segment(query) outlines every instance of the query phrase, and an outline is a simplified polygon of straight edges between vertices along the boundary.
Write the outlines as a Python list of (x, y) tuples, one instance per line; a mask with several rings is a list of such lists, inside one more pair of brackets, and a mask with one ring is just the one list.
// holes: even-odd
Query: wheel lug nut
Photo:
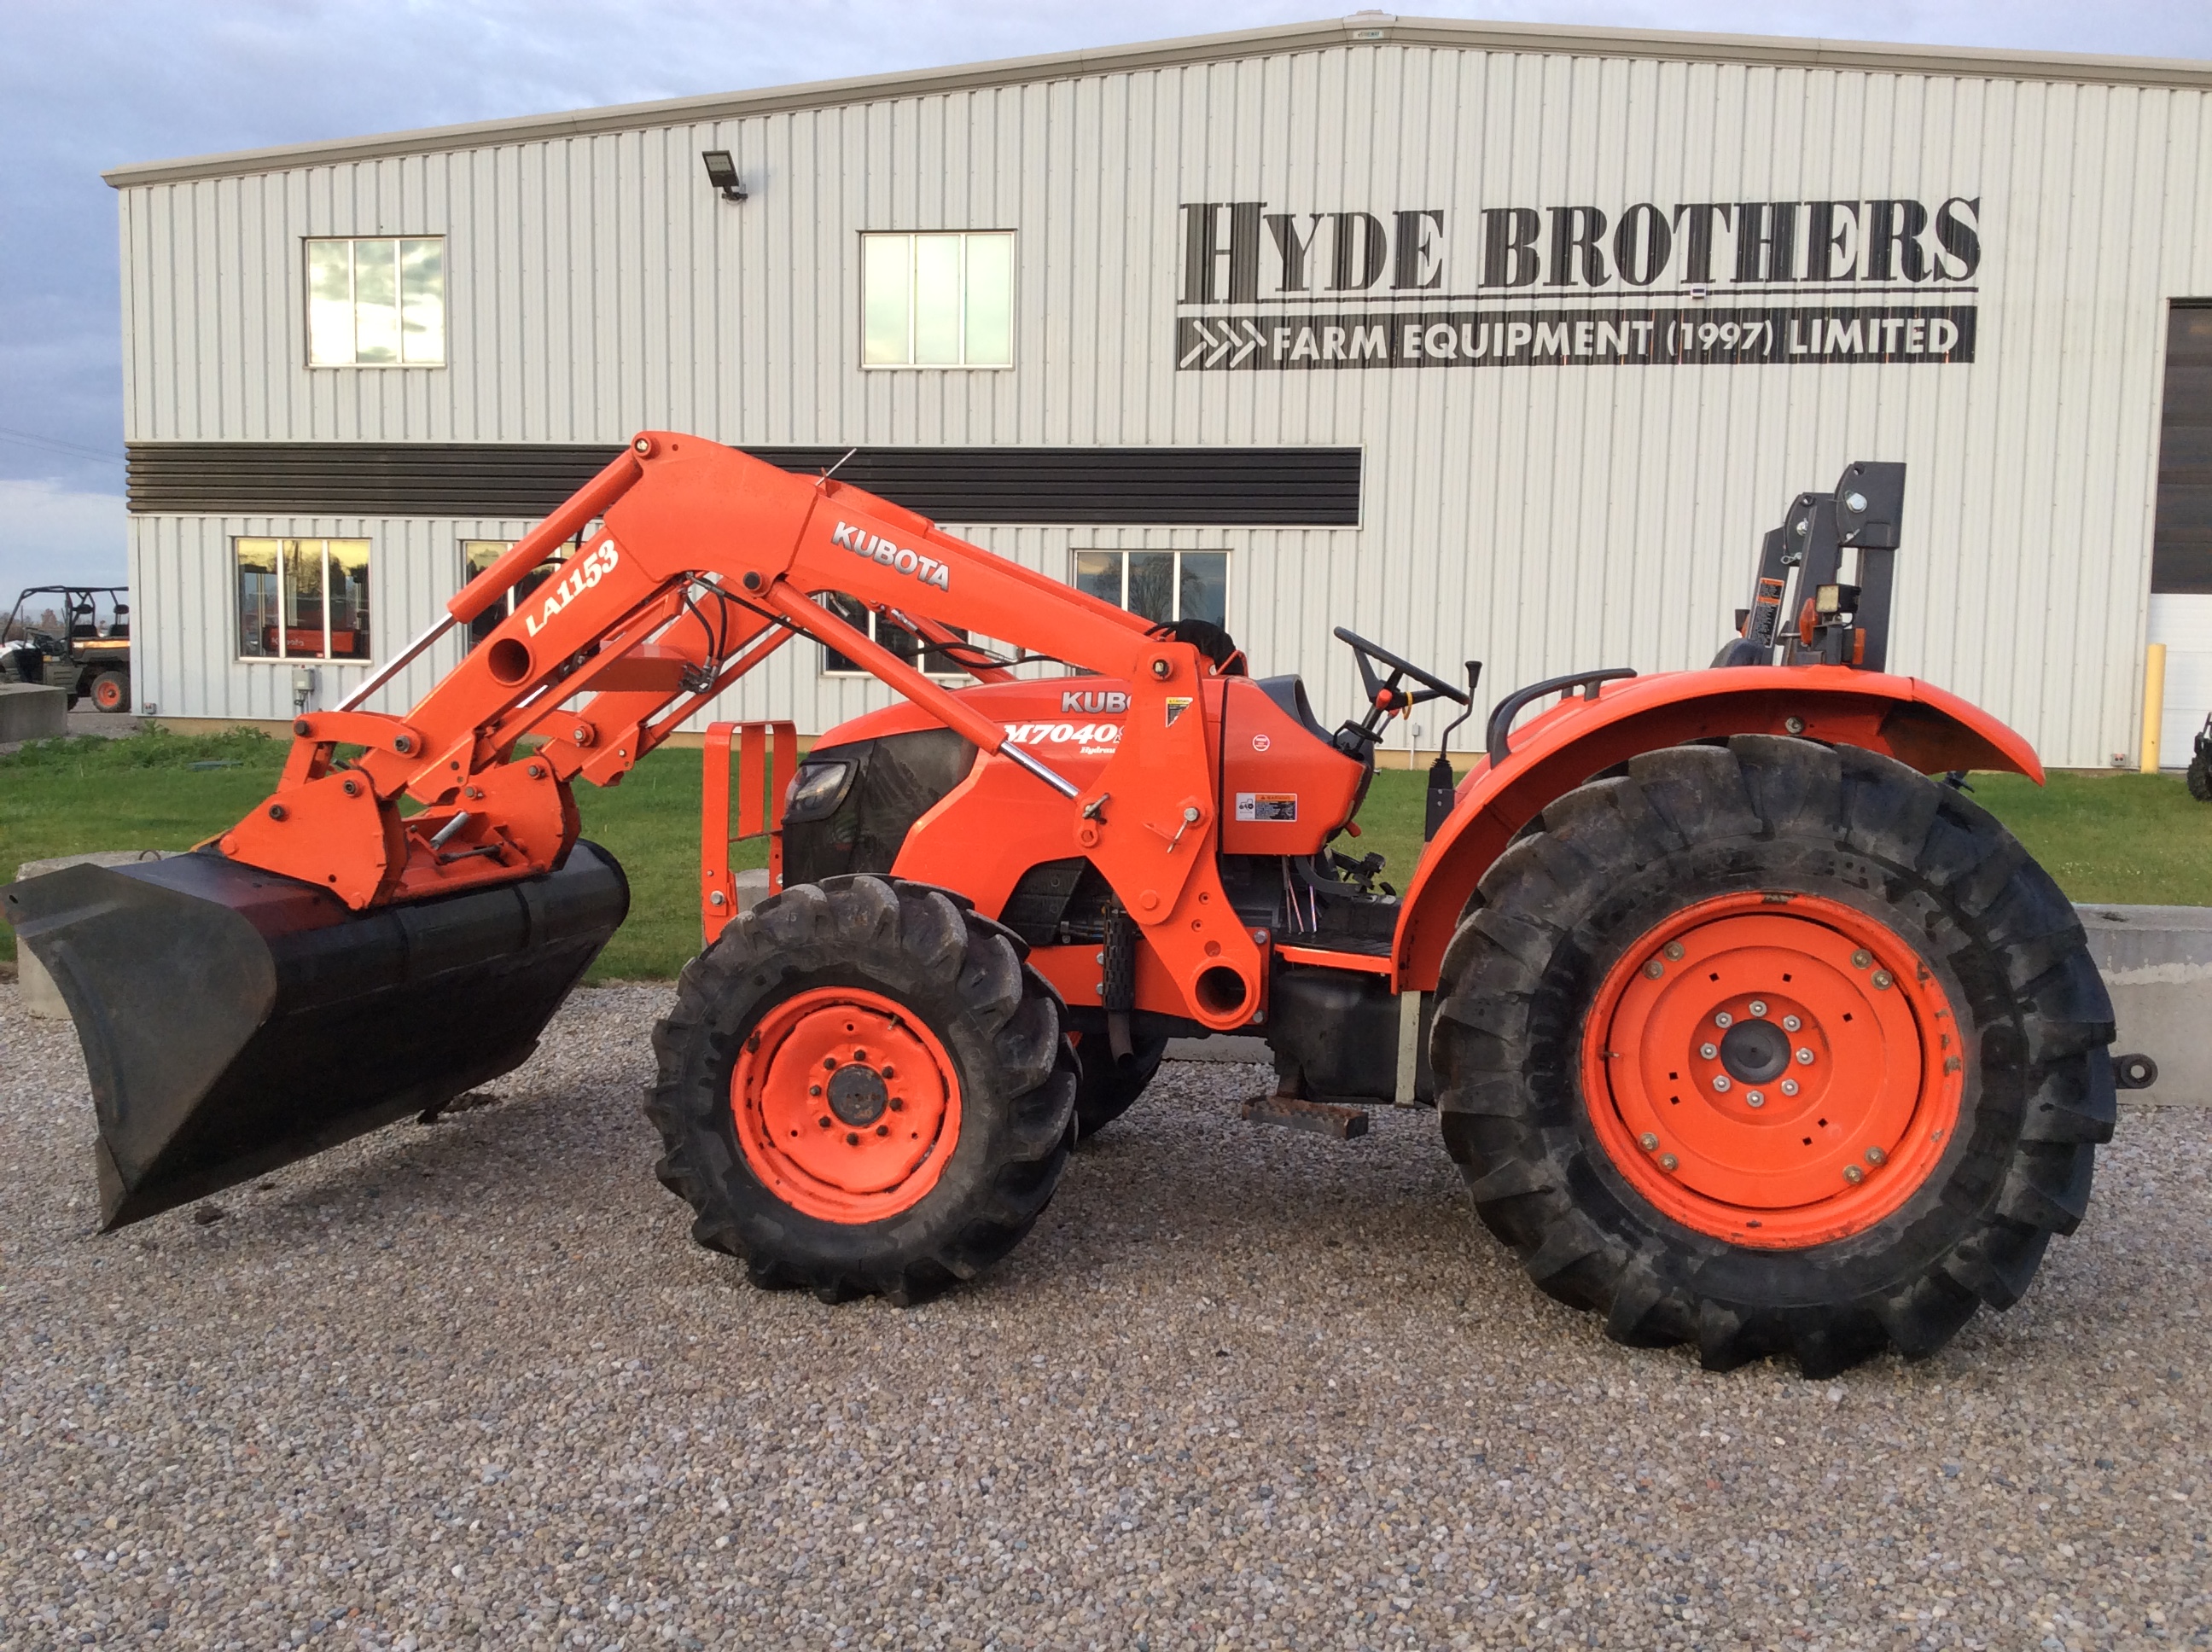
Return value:
[(1715, 1075), (1711, 1082), (1713, 1089), (1717, 1092), (1724, 1092), (1730, 1088), (1730, 1078), (1725, 1074)]
[(853, 1060), (857, 1062), (866, 1061), (866, 1052), (864, 1048), (856, 1048), (854, 1052)]
[(809, 1096), (818, 1097), (823, 1094), (823, 1087), (817, 1084), (809, 1086)]
[(1798, 1093), (1799, 1086), (1795, 1079), (1784, 1079), (1780, 1085), (1781, 1091), (1787, 1096), (1793, 1096)]
[(1793, 1015), (1784, 1017), (1781, 1024), (1786, 1031), (1795, 1032), (1800, 1029), (1802, 1023), (1800, 1018)]
[(1887, 989), (1893, 982), (1893, 977), (1887, 970), (1875, 970), (1870, 978), (1872, 985), (1878, 990)]
[(1767, 1005), (1763, 1000), (1753, 999), (1748, 1005), (1748, 1012), (1755, 1017), (1762, 1017), (1767, 1013)]
[(1854, 968), (1867, 969), (1873, 962), (1873, 957), (1870, 952), (1863, 949), (1854, 951), (1850, 961)]
[(1717, 1047), (1710, 1042), (1699, 1045), (1699, 1054), (1704, 1059), (1710, 1060), (1716, 1059), (1718, 1054)]
[(1869, 1164), (1878, 1167), (1886, 1162), (1887, 1156), (1884, 1150), (1877, 1146), (1867, 1149), (1864, 1155)]
[(888, 1104), (891, 1111), (896, 1112), (902, 1111), (904, 1104), (902, 1098), (892, 1098)]
[(875, 1134), (879, 1137), (887, 1137), (890, 1132), (887, 1126), (879, 1125), (876, 1128)]
[(819, 1127), (826, 1130), (832, 1127), (832, 1120), (825, 1114), (818, 1120)]
[(880, 1076), (887, 1081), (890, 1080), (895, 1078), (895, 1069), (890, 1066), (887, 1064), (880, 1068)]
[(1814, 1052), (1808, 1047), (1800, 1047), (1796, 1053), (1796, 1059), (1799, 1064), (1810, 1066), (1815, 1060)]
[(1657, 1161), (1658, 1165), (1662, 1170), (1672, 1171), (1678, 1168), (1679, 1161), (1676, 1156), (1670, 1152), (1662, 1154)]
[(1851, 1184), (1857, 1185), (1864, 1181), (1864, 1173), (1856, 1164), (1844, 1166), (1843, 1172), (1844, 1178)]
[(860, 1139), (857, 1133), (848, 1132), (846, 1138), (848, 1145), (858, 1145)]
[(825, 1069), (834, 1070), (838, 1064), (834, 1055), (828, 1055), (823, 1058), (823, 1064)]
[(1680, 961), (1685, 954), (1685, 950), (1680, 942), (1669, 942), (1662, 949), (1663, 956), (1669, 961)]
[(1659, 1138), (1653, 1133), (1645, 1133), (1638, 1138), (1639, 1145), (1644, 1150), (1648, 1151), (1656, 1150), (1659, 1145)]
[(1724, 1029), (1732, 1024), (1733, 1017), (1729, 1011), (1722, 1011), (1714, 1015), (1714, 1022), (1716, 1025)]
[(1644, 966), (1644, 973), (1647, 978), (1656, 980), (1664, 975), (1664, 965), (1655, 958)]
[(1764, 1106), (1765, 1099), (1762, 1092), (1755, 1090), (1746, 1093), (1745, 1099), (1747, 1105), (1753, 1108), (1759, 1108)]

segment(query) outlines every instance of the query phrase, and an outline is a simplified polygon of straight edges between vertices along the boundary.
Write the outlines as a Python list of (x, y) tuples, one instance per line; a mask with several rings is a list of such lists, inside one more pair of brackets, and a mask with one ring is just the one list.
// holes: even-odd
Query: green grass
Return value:
[[(287, 745), (253, 731), (194, 737), (151, 732), (114, 740), (91, 736), (31, 744), (12, 756), (0, 756), (0, 879), (12, 880), (21, 862), (58, 855), (123, 848), (185, 849), (235, 822), (270, 793), (280, 775)], [(13, 930), (0, 923), (0, 957), (15, 957)]]
[[(672, 978), (699, 949), (702, 938), (698, 889), (702, 753), (664, 748), (639, 764), (617, 787), (602, 789), (582, 784), (575, 789), (586, 836), (608, 848), (624, 869), (632, 890), (629, 916), (593, 965), (591, 979)], [(755, 838), (734, 846), (732, 864), (739, 869), (767, 865), (767, 842)]]
[[(252, 731), (188, 738), (156, 729), (120, 740), (88, 737), (34, 744), (0, 760), (0, 882), (8, 881), (24, 860), (120, 847), (183, 850), (235, 823), (274, 790), (289, 744)], [(577, 787), (584, 833), (614, 853), (632, 885), (631, 915), (594, 965), (592, 979), (670, 978), (697, 949), (701, 938), (697, 897), (702, 753), (664, 749), (611, 787)], [(766, 865), (765, 841), (750, 841), (737, 846), (733, 859), (739, 868)], [(0, 923), (0, 959), (15, 956), (13, 932)]]
[(1362, 835), (1356, 841), (1340, 837), (1332, 847), (1355, 859), (1364, 853), (1379, 853), (1386, 859), (1382, 878), (1402, 894), (1411, 882), (1423, 847), (1422, 833), (1425, 811), (1426, 771), (1380, 770), (1373, 777), (1356, 821)]
[(2021, 775), (1994, 774), (1972, 776), (1972, 799), (2004, 822), (2075, 902), (2212, 906), (2212, 807), (2191, 799), (2179, 776), (2067, 771), (2052, 774), (2042, 789)]
[[(1970, 777), (1970, 798), (2004, 822), (2075, 902), (2212, 906), (2212, 806), (2191, 800), (2179, 776), (2069, 771), (2053, 773), (2042, 788), (2019, 774), (1981, 774)], [(1425, 772), (1385, 771), (1376, 774), (1360, 817), (1365, 833), (1358, 847), (1382, 850), (1389, 858), (1385, 876), (1402, 891), (1419, 856)]]
[[(120, 740), (85, 738), (35, 744), (0, 760), (0, 881), (26, 860), (106, 847), (186, 848), (239, 819), (274, 787), (287, 745), (253, 732), (189, 738), (156, 730)], [(2076, 901), (2212, 905), (2212, 807), (2191, 802), (2178, 777), (2059, 773), (2044, 790), (2015, 775), (1976, 775), (1972, 797), (2004, 821)], [(662, 750), (612, 788), (578, 787), (585, 833), (616, 854), (632, 884), (631, 916), (593, 968), (594, 979), (672, 977), (700, 943), (696, 886), (702, 756), (696, 751)], [(1419, 770), (1377, 773), (1360, 817), (1363, 837), (1339, 847), (1386, 855), (1385, 878), (1402, 891), (1419, 861), (1426, 774)], [(764, 842), (738, 845), (738, 865), (764, 865)], [(0, 957), (14, 957), (14, 935), (0, 924)]]

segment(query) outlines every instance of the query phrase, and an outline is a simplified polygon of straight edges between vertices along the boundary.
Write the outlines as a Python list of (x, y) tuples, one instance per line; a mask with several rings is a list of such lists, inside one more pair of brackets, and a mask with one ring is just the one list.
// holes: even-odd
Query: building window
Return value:
[(308, 360), (311, 366), (438, 366), (445, 361), (444, 239), (442, 238), (311, 239), (306, 241), (308, 300)]
[(1013, 234), (1007, 232), (984, 233), (866, 234), (862, 236), (864, 305), (864, 363), (870, 367), (1010, 367), (1012, 363)]
[(239, 654), (244, 659), (298, 659), (364, 662), (371, 659), (368, 586), (369, 541), (362, 539), (240, 538), (234, 541), (239, 606)]
[(1083, 592), (1156, 622), (1196, 618), (1225, 627), (1228, 553), (1220, 551), (1150, 550), (1079, 550), (1074, 556), (1074, 585)]
[[(559, 571), (562, 559), (556, 556), (536, 566), (506, 592), (502, 601), (495, 603), (470, 622), (468, 647), (471, 649), (491, 635), (532, 592)], [(462, 541), (464, 585), (491, 568), (516, 542), (471, 539)]]
[[(849, 595), (835, 592), (823, 593), (818, 600), (833, 614), (906, 663), (934, 677), (959, 677), (966, 674), (938, 651), (921, 659), (925, 647), (921, 639)], [(824, 644), (823, 671), (831, 675), (868, 675), (863, 666)], [(969, 635), (963, 628), (947, 627), (964, 641)]]

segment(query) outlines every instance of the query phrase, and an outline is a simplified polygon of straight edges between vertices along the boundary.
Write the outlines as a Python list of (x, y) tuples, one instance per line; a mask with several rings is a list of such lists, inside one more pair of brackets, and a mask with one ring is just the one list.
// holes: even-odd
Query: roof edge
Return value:
[(118, 166), (101, 176), (117, 188), (743, 118), (863, 102), (1317, 49), (1332, 46), (1431, 46), (1491, 52), (1662, 58), (1692, 62), (2212, 90), (2212, 62), (1779, 37), (1498, 22), (1364, 13), (1339, 19), (941, 67), (449, 125)]

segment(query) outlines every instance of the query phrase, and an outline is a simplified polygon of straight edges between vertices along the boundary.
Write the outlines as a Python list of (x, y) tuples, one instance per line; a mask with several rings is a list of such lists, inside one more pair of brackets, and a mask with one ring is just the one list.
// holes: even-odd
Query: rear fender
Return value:
[(1494, 768), (1486, 756), (1457, 787), (1455, 807), (1424, 855), (1402, 903), (1393, 956), (1399, 990), (1434, 990), (1443, 951), (1476, 883), (1520, 829), (1553, 800), (1607, 769), (1649, 750), (1741, 733), (1790, 734), (1881, 752), (1925, 773), (2001, 769), (2044, 782), (2044, 770), (2028, 742), (1994, 717), (1951, 694), (1916, 679), (1833, 666), (1729, 668), (1662, 674), (1605, 684), (1594, 700), (1576, 692), (1512, 733), (1510, 754)]

